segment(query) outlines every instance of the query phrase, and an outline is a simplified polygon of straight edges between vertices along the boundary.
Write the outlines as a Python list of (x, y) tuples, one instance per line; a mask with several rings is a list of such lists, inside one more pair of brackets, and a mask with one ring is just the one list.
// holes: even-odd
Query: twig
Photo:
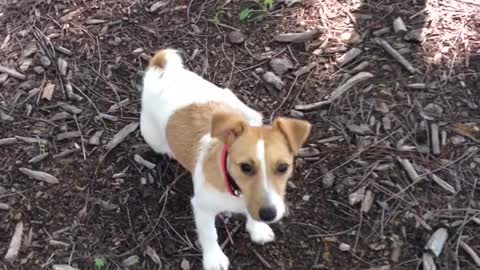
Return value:
[(476, 264), (479, 268), (480, 266), (480, 258), (476, 253), (469, 245), (464, 242), (460, 240), (459, 244), (464, 250), (464, 251), (468, 253), (472, 259)]
[(374, 42), (380, 46), (396, 60), (404, 66), (408, 71), (412, 73), (416, 73), (417, 71), (415, 67), (409, 62), (399, 53), (385, 40), (377, 37), (372, 39), (373, 41)]
[(312, 40), (319, 37), (322, 33), (322, 32), (319, 28), (315, 28), (315, 29), (301, 33), (287, 33), (281, 34), (275, 37), (275, 41), (283, 43), (300, 43)]

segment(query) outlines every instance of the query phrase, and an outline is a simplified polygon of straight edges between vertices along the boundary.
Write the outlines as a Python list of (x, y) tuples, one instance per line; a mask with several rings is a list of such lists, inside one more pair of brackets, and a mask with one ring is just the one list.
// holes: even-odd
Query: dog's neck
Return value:
[(236, 197), (240, 196), (240, 189), (239, 187), (233, 178), (228, 171), (227, 160), (228, 162), (228, 145), (224, 144), (221, 151), (220, 162), (220, 166), (222, 170), (222, 176), (223, 174), (225, 188), (229, 194)]
[[(229, 176), (226, 159), (228, 158), (228, 152), (223, 143), (219, 141), (215, 141), (210, 144), (206, 154), (203, 160), (203, 171), (205, 176), (205, 180), (207, 184), (219, 191), (223, 193), (227, 193), (233, 195), (235, 198), (235, 191), (239, 192), (239, 189), (231, 176)], [(228, 178), (230, 177), (230, 181)]]

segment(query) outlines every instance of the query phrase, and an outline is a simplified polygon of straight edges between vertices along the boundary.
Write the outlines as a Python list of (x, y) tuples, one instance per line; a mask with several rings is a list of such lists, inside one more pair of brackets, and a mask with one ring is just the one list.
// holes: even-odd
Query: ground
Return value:
[[(192, 194), (190, 175), (173, 160), (154, 154), (142, 140), (138, 127), (142, 73), (150, 56), (157, 50), (168, 46), (182, 52), (187, 67), (217, 85), (230, 88), (247, 104), (264, 113), (267, 118), (282, 115), (305, 119), (313, 123), (312, 133), (297, 160), (297, 167), (288, 189), (289, 216), (273, 227), (277, 237), (275, 243), (259, 246), (251, 243), (245, 230), (243, 218), (226, 214), (218, 218), (219, 239), (234, 269), (435, 269), (427, 263), (432, 260), (438, 269), (478, 269), (480, 248), (479, 142), (480, 138), (480, 6), (476, 0), (396, 0), (376, 1), (336, 0), (274, 1), (274, 6), (253, 5), (253, 1), (125, 0), (42, 1), (10, 0), (0, 4), (0, 252), (0, 269), (65, 269), (58, 265), (69, 265), (81, 269), (201, 269), (201, 258), (196, 239), (189, 200)], [(446, 242), (440, 241), (440, 254), (434, 254), (427, 243), (431, 237), (447, 232)], [(281, 42), (282, 34), (315, 31), (303, 40)], [(401, 64), (382, 44), (386, 41), (407, 63)], [(393, 31), (392, 24), (398, 18), (402, 18), (407, 30)], [(9, 246), (14, 246), (20, 242), (19, 252), (12, 251), (4, 260)], [(269, 76), (282, 81), (277, 88), (269, 82)], [(345, 58), (346, 52), (359, 54), (351, 60)], [(315, 107), (305, 105), (325, 101)]]

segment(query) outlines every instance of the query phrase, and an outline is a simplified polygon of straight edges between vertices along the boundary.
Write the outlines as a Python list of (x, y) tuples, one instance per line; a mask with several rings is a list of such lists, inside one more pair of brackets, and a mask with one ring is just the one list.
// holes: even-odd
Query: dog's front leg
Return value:
[(202, 249), (203, 261), (203, 266), (205, 270), (227, 270), (229, 266), (229, 260), (223, 252), (218, 244), (217, 239), (218, 238), (215, 226), (215, 218), (217, 213), (213, 211), (206, 209), (199, 203), (198, 199), (194, 197), (191, 201), (196, 226), (200, 244)]
[(247, 216), (246, 229), (248, 232), (252, 241), (258, 244), (263, 244), (274, 241), (275, 236), (273, 231), (269, 225), (263, 222), (258, 221), (254, 220), (247, 212)]

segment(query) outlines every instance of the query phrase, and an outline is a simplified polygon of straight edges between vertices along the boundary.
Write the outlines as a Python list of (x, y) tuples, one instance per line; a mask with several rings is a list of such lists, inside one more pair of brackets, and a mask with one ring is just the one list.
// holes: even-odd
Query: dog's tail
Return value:
[(182, 59), (177, 51), (173, 49), (164, 49), (159, 51), (150, 59), (149, 63), (149, 67), (152, 68), (163, 70), (165, 70), (173, 68), (183, 68), (183, 63)]

